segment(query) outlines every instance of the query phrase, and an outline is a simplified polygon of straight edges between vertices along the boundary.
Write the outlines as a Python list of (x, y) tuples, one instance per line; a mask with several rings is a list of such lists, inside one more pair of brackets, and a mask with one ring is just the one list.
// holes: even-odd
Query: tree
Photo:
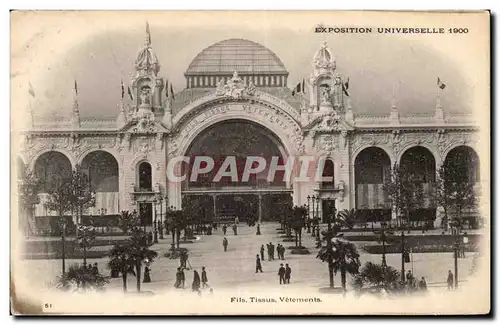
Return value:
[(301, 242), (302, 237), (301, 236), (303, 226), (304, 228), (305, 222), (305, 217), (307, 214), (307, 208), (303, 206), (294, 206), (291, 213), (290, 228), (294, 230), (295, 234), (295, 243), (296, 247), (302, 247), (302, 240)]
[[(321, 247), (317, 255), (317, 258), (321, 259), (322, 262), (327, 262), (329, 275), (329, 284), (330, 288), (334, 288), (334, 270), (333, 263), (336, 255), (334, 251), (332, 242), (333, 238), (337, 235), (339, 228), (337, 227), (333, 227), (329, 230), (322, 232), (323, 238), (326, 241), (326, 245)], [(342, 236), (342, 234), (339, 235)]]
[(342, 226), (352, 230), (354, 226), (357, 219), (357, 211), (354, 209), (345, 209), (338, 212), (337, 217), (337, 221), (341, 223)]
[(110, 260), (108, 262), (108, 266), (112, 271), (114, 273), (121, 274), (123, 283), (123, 291), (127, 293), (127, 280), (128, 274), (136, 275), (135, 270), (134, 272), (135, 265), (129, 253), (129, 246), (127, 245), (116, 244), (109, 253)]
[(71, 189), (72, 193), (70, 197), (74, 210), (77, 214), (77, 222), (80, 224), (84, 209), (95, 206), (95, 193), (92, 189), (89, 177), (83, 170), (80, 165), (76, 165), (72, 172)]
[(360, 265), (359, 256), (356, 246), (352, 243), (347, 241), (342, 238), (332, 239), (332, 249), (329, 251), (326, 247), (322, 247), (317, 256), (324, 262), (330, 260), (332, 270), (336, 275), (339, 270), (341, 274), (341, 283), (344, 294), (346, 291), (346, 278), (348, 273), (354, 276), (358, 274)]
[(95, 240), (96, 234), (95, 230), (93, 226), (78, 225), (77, 229), (78, 229), (77, 235), (76, 237), (76, 241), (78, 245), (83, 251), (83, 265), (86, 265), (87, 257), (87, 250), (91, 248), (92, 247)]
[(103, 275), (99, 273), (94, 273), (91, 268), (88, 268), (84, 265), (80, 266), (76, 264), (69, 267), (68, 273), (67, 271), (61, 276), (57, 277), (55, 285), (59, 289), (67, 291), (73, 289), (73, 291), (83, 291), (83, 292), (91, 290), (102, 291), (105, 285), (109, 283), (109, 277)]
[(132, 273), (133, 268), (135, 268), (136, 283), (137, 291), (140, 292), (141, 280), (141, 271), (143, 262), (151, 263), (158, 255), (157, 251), (150, 250), (145, 239), (147, 234), (139, 227), (133, 227), (130, 231), (131, 236), (124, 245), (115, 245), (109, 254), (111, 260), (107, 263), (111, 267), (115, 267), (115, 270), (121, 273), (124, 282), (123, 286), (125, 292), (126, 286), (127, 274)]
[(121, 212), (118, 219), (118, 227), (125, 233), (129, 233), (129, 232), (132, 228), (137, 227), (140, 225), (140, 221), (136, 212), (136, 211), (132, 212), (132, 213), (128, 211), (121, 211)]
[(19, 211), (25, 215), (24, 226), (24, 230), (30, 234), (32, 231), (29, 223), (33, 221), (33, 206), (40, 202), (38, 195), (42, 188), (42, 182), (35, 175), (33, 171), (25, 169), (25, 171), (18, 180), (19, 202), (21, 211)]
[(441, 165), (438, 171), (438, 178), (435, 186), (437, 203), (443, 207), (445, 216), (444, 220), (445, 230), (447, 227), (448, 221), (451, 213), (454, 212), (455, 217), (454, 224), (462, 224), (462, 214), (465, 209), (475, 207), (477, 203), (474, 181), (467, 177), (469, 165), (465, 159), (447, 159), (443, 165)]
[(393, 267), (380, 265), (370, 262), (366, 262), (361, 269), (359, 273), (355, 276), (354, 281), (354, 286), (357, 291), (366, 290), (374, 290), (378, 292), (382, 289), (389, 291), (393, 290), (397, 287), (400, 276), (399, 272), (395, 269)]
[(396, 210), (401, 227), (402, 225), (401, 215), (405, 220), (409, 225), (410, 219), (410, 213), (422, 207), (424, 199), (423, 183), (421, 179), (407, 167), (404, 165), (400, 165), (396, 163), (393, 167), (390, 177), (386, 180), (383, 186), (384, 191), (389, 195), (392, 205)]

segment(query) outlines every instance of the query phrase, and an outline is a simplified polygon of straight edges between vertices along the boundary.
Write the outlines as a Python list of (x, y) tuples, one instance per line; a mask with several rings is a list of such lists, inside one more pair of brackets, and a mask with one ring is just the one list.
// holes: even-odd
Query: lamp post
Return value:
[(66, 225), (66, 221), (62, 215), (58, 220), (61, 231), (61, 248), (62, 268), (62, 275), (66, 274), (65, 273), (65, 237)]
[[(457, 289), (458, 287), (458, 259), (460, 252), (461, 247), (460, 234), (460, 230), (457, 226), (456, 231), (456, 235), (454, 247), (454, 274), (455, 272), (454, 281), (454, 288)], [(468, 238), (466, 234), (464, 234), (462, 238), (462, 243), (463, 245), (468, 244)]]
[(173, 253), (175, 250), (175, 228), (174, 226), (175, 220), (174, 220), (176, 212), (174, 207), (172, 205), (169, 209), (169, 213), (170, 223), (171, 227), (170, 228), (172, 234), (172, 238), (171, 249)]
[(160, 221), (158, 225), (159, 229), (160, 237), (158, 238), (163, 239), (164, 239), (163, 230), (163, 219), (162, 212), (163, 214), (162, 207), (163, 197), (160, 196), (159, 198), (160, 208)]
[(405, 280), (405, 246), (404, 233), (404, 229), (405, 228), (401, 229), (401, 280), (404, 284)]
[(311, 226), (310, 209), (310, 197), (308, 194), (307, 199), (307, 233), (310, 233), (311, 231)]
[(154, 226), (153, 224), (154, 230), (154, 243), (158, 243), (158, 236), (157, 219), (157, 208), (156, 203), (157, 205), (157, 201), (156, 197), (153, 201), (154, 211), (154, 222), (153, 220)]
[(318, 195), (316, 198), (316, 242), (317, 242), (316, 246), (317, 248), (321, 247), (320, 230), (320, 221), (319, 212), (319, 208), (320, 200)]

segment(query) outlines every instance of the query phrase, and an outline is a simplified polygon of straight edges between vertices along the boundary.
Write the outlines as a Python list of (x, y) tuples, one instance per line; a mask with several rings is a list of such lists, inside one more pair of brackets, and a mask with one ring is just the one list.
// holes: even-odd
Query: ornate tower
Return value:
[(343, 78), (336, 72), (336, 61), (326, 43), (325, 41), (314, 55), (313, 64), (313, 70), (309, 77), (308, 81), (310, 101), (310, 113), (321, 115), (337, 112), (337, 113), (344, 112), (344, 98), (345, 86)]
[(135, 63), (135, 74), (131, 82), (131, 86), (133, 97), (132, 111), (135, 118), (140, 119), (160, 120), (163, 115), (164, 111), (162, 100), (162, 93), (164, 89), (164, 79), (158, 76), (160, 69), (160, 64), (158, 59), (151, 46), (151, 36), (148, 22), (146, 24), (146, 35), (144, 45), (138, 54)]

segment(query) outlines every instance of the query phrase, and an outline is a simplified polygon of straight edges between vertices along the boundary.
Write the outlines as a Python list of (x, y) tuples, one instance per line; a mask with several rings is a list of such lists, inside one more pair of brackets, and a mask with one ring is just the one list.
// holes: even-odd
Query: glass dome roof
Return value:
[(288, 74), (284, 65), (274, 52), (259, 44), (245, 39), (228, 39), (212, 45), (205, 49), (196, 56), (187, 69), (186, 75), (201, 75), (224, 74), (231, 74), (235, 71), (241, 74)]

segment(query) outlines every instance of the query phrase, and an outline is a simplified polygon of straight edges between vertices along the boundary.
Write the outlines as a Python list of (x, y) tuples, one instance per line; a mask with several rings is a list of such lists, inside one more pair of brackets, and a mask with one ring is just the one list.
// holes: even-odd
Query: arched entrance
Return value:
[(359, 220), (366, 222), (389, 221), (391, 218), (391, 205), (387, 194), (384, 190), (384, 184), (390, 175), (391, 165), (391, 161), (387, 153), (382, 149), (378, 147), (368, 147), (361, 151), (355, 158), (355, 183), (356, 189), (355, 196), (356, 208)]
[[(57, 151), (48, 151), (39, 156), (34, 163), (34, 173), (41, 183), (41, 188), (39, 196), (40, 202), (35, 205), (34, 214), (35, 225), (31, 228), (43, 231), (58, 230), (58, 223), (55, 217), (59, 216), (59, 211), (51, 211), (44, 205), (48, 200), (50, 193), (60, 187), (61, 187), (62, 182), (68, 181), (72, 175), (72, 165), (68, 157), (62, 153)], [(72, 219), (71, 212), (66, 211), (66, 219), (69, 223)]]
[(421, 191), (421, 202), (415, 202), (415, 206), (409, 213), (409, 220), (413, 222), (420, 222), (425, 221), (430, 223), (436, 219), (436, 204), (434, 198), (434, 188), (433, 188), (436, 178), (436, 164), (434, 156), (430, 150), (421, 146), (414, 146), (405, 151), (401, 157), (400, 165), (407, 175), (412, 179), (420, 183), (423, 188), (418, 191)]
[(88, 215), (91, 216), (103, 216), (118, 215), (120, 211), (119, 204), (119, 166), (117, 161), (113, 155), (105, 151), (99, 150), (88, 153), (83, 159), (81, 165), (82, 170), (88, 175), (90, 186), (95, 192), (96, 200), (95, 207), (89, 208)]
[(480, 169), (479, 158), (477, 154), (471, 147), (465, 146), (458, 146), (449, 151), (443, 163), (445, 183), (453, 183), (448, 191), (452, 191), (456, 193), (451, 201), (451, 206), (448, 207), (448, 217), (458, 217), (471, 228), (477, 228), (479, 224), (480, 215), (477, 210), (477, 201), (480, 179)]
[[(183, 164), (183, 175), (187, 176), (182, 185), (183, 207), (190, 209), (196, 214), (200, 214), (199, 218), (232, 221), (236, 216), (241, 220), (280, 220), (284, 206), (292, 205), (291, 189), (288, 189), (284, 171), (276, 171), (275, 176), (268, 180), (269, 172), (269, 166), (274, 158), (278, 165), (283, 165), (287, 154), (279, 139), (268, 129), (256, 123), (239, 119), (231, 119), (214, 124), (203, 131), (193, 140), (185, 155), (190, 158), (189, 164)], [(265, 167), (258, 173), (248, 173), (251, 168), (258, 168), (261, 163)], [(208, 172), (204, 172), (210, 165), (214, 165)], [(253, 157), (254, 161), (248, 162), (247, 157)]]

